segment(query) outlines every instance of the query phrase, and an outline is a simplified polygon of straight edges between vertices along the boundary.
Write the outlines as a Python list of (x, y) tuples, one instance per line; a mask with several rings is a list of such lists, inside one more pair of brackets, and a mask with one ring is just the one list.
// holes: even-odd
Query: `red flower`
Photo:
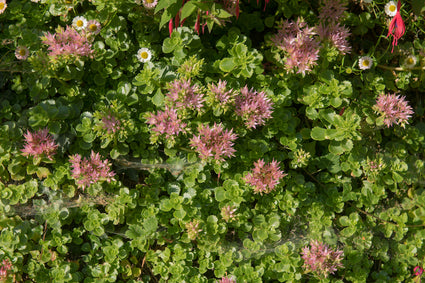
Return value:
[(400, 0), (399, 0), (397, 6), (397, 10), (396, 14), (390, 23), (389, 30), (387, 37), (391, 34), (392, 36), (393, 34), (393, 44), (392, 42), (393, 47), (391, 52), (393, 52), (394, 46), (395, 45), (397, 45), (397, 41), (402, 37), (405, 32), (405, 25), (400, 14), (400, 10), (401, 4)]
[(417, 265), (414, 269), (414, 273), (415, 271), (414, 275), (417, 276), (421, 276), (423, 274), (424, 270), (422, 267), (418, 266)]

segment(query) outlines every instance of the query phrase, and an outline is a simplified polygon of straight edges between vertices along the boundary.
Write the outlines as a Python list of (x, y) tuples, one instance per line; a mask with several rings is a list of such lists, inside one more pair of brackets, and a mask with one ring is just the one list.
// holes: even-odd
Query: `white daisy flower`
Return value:
[(137, 53), (137, 57), (139, 61), (144, 63), (150, 61), (152, 56), (152, 55), (151, 51), (147, 48), (140, 48)]
[(397, 6), (395, 2), (393, 1), (388, 2), (385, 6), (385, 11), (388, 16), (393, 17), (396, 15), (397, 11)]
[(0, 0), (0, 14), (1, 14), (5, 11), (7, 7), (6, 0), (2, 0), (1, 2)]
[(88, 20), (87, 26), (87, 30), (92, 33), (96, 34), (100, 33), (101, 29), (101, 24), (96, 20), (90, 20), (89, 22)]
[(17, 59), (21, 60), (25, 60), (27, 59), (29, 55), (29, 51), (27, 47), (23, 46), (18, 46), (15, 51), (15, 55)]
[(158, 3), (158, 0), (143, 0), (143, 4), (146, 9), (151, 9), (155, 8)]
[(416, 65), (417, 61), (416, 57), (412, 55), (411, 55), (407, 57), (404, 62), (404, 66), (406, 69), (410, 69), (414, 67)]
[(364, 56), (359, 59), (359, 68), (362, 70), (370, 69), (373, 63), (373, 59), (371, 57), (367, 56)]
[(80, 16), (78, 16), (73, 19), (72, 26), (77, 30), (81, 30), (85, 29), (87, 25), (87, 21), (84, 17)]

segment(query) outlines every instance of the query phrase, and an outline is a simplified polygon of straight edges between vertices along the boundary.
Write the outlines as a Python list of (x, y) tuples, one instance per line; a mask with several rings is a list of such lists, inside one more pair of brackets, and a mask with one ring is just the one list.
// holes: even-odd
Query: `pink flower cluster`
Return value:
[(278, 185), (281, 178), (287, 176), (284, 171), (280, 170), (279, 164), (280, 163), (274, 160), (266, 165), (264, 160), (260, 159), (256, 162), (254, 162), (254, 169), (249, 174), (244, 177), (245, 182), (250, 185), (254, 188), (254, 193), (258, 193), (262, 194), (265, 193), (269, 193)]
[(234, 98), (236, 95), (235, 91), (232, 90), (234, 89), (227, 90), (226, 85), (227, 87), (227, 81), (223, 81), (219, 80), (218, 84), (214, 84), (214, 83), (210, 84), (208, 87), (210, 91), (213, 95), (214, 101), (215, 102), (221, 107), (225, 107), (227, 105), (232, 103)]
[(116, 174), (110, 169), (111, 164), (109, 163), (107, 159), (102, 161), (99, 152), (95, 154), (92, 150), (90, 158), (91, 159), (83, 158), (78, 154), (73, 155), (70, 157), (70, 161), (72, 169), (72, 178), (76, 181), (77, 185), (83, 189), (99, 181), (105, 181), (110, 182), (115, 179), (112, 177)]
[(264, 125), (267, 119), (271, 118), (272, 110), (272, 103), (269, 98), (267, 98), (265, 93), (261, 92), (253, 91), (253, 89), (249, 90), (247, 86), (241, 89), (241, 95), (237, 96), (235, 102), (236, 110), (234, 112), (244, 120), (245, 124), (248, 128), (256, 128), (257, 125)]
[(109, 114), (101, 118), (103, 129), (107, 131), (109, 134), (114, 133), (121, 129), (121, 121), (119, 121), (116, 117), (111, 114)]
[(287, 71), (290, 72), (297, 70), (297, 73), (305, 74), (306, 72), (311, 71), (312, 67), (317, 64), (319, 49), (319, 41), (314, 38), (315, 33), (313, 28), (309, 28), (307, 24), (298, 18), (297, 22), (293, 22), (285, 21), (280, 24), (278, 33), (273, 36), (271, 40), (275, 45), (277, 47), (285, 52), (285, 63)]
[(399, 95), (396, 96), (395, 94), (389, 95), (382, 94), (377, 98), (375, 107), (373, 108), (378, 112), (384, 117), (384, 123), (387, 127), (391, 127), (394, 123), (399, 124), (403, 127), (405, 127), (405, 124), (408, 123), (408, 120), (414, 112), (413, 113), (412, 107), (409, 106), (404, 96), (400, 97)]
[(88, 40), (86, 36), (84, 31), (79, 32), (75, 30), (72, 26), (67, 26), (65, 30), (63, 27), (58, 27), (54, 34), (48, 32), (42, 37), (43, 43), (49, 45), (48, 50), (50, 51), (49, 56), (55, 58), (59, 56), (74, 56), (72, 57), (90, 56), (93, 52), (91, 44)]
[(165, 138), (167, 139), (171, 138), (172, 140), (180, 133), (185, 133), (187, 124), (182, 122), (182, 120), (180, 119), (176, 110), (165, 105), (165, 111), (158, 111), (156, 115), (152, 113), (148, 113), (147, 123), (154, 127), (151, 130), (157, 135), (165, 134)]
[(165, 96), (167, 96), (167, 101), (178, 109), (183, 108), (183, 109), (187, 108), (199, 111), (202, 108), (204, 100), (203, 98), (204, 94), (200, 93), (200, 89), (195, 85), (191, 85), (191, 80), (179, 79), (181, 80), (176, 80), (171, 83), (169, 83), (168, 87), (169, 93)]
[(317, 241), (312, 241), (310, 244), (311, 248), (307, 246), (303, 248), (302, 255), (304, 262), (304, 267), (306, 271), (315, 273), (318, 276), (327, 278), (330, 272), (332, 275), (338, 268), (343, 267), (341, 262), (343, 258), (343, 251), (339, 250), (333, 251), (328, 245), (321, 243)]
[(200, 125), (198, 128), (199, 135), (197, 136), (194, 135), (190, 142), (191, 147), (195, 149), (200, 155), (201, 159), (207, 159), (212, 156), (216, 161), (224, 161), (223, 156), (228, 157), (234, 156), (235, 149), (233, 147), (233, 142), (237, 137), (237, 135), (233, 133), (233, 129), (230, 130), (224, 129), (223, 125), (214, 123), (214, 125), (211, 129), (208, 125)]
[(227, 222), (234, 220), (236, 217), (235, 213), (237, 209), (233, 206), (231, 205), (226, 206), (222, 207), (221, 211), (221, 215), (224, 221), (225, 220)]
[(46, 129), (41, 129), (33, 133), (29, 131), (24, 135), (26, 143), (22, 151), (24, 156), (30, 155), (36, 158), (40, 157), (44, 155), (51, 160), (53, 159), (52, 157), (55, 153), (58, 146), (54, 141), (53, 137), (49, 133), (49, 128), (44, 128)]
[(195, 220), (190, 222), (185, 225), (188, 235), (191, 240), (196, 240), (197, 236), (197, 235), (203, 230), (199, 228), (199, 221)]
[(6, 279), (8, 270), (10, 270), (12, 267), (12, 265), (8, 259), (4, 259), (0, 267), (0, 280)]
[(350, 35), (349, 30), (345, 26), (341, 26), (338, 22), (341, 18), (344, 12), (347, 8), (343, 5), (346, 5), (340, 0), (325, 0), (323, 4), (319, 10), (319, 24), (317, 28), (317, 32), (321, 41), (328, 40), (343, 54), (350, 53), (351, 49), (347, 39)]
[(226, 276), (222, 277), (219, 281), (216, 282), (219, 283), (236, 283), (236, 281), (231, 278), (229, 278)]

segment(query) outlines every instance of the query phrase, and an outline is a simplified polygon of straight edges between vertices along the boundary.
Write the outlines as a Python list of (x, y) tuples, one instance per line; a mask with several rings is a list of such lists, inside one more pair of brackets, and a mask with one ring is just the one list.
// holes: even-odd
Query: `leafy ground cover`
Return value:
[(425, 76), (424, 5), (422, 1), (326, 0), (322, 1), (282, 0), (247, 1), (153, 0), (0, 0), (0, 230), (0, 281), (11, 282), (401, 282), (420, 282), (423, 271), (425, 226), (424, 154), (425, 148), (424, 98)]

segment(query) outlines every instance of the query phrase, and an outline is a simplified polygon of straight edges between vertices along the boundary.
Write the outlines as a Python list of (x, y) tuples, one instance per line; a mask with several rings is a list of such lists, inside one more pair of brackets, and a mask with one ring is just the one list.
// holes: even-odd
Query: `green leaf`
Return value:
[(233, 58), (225, 58), (222, 60), (221, 61), (219, 66), (220, 68), (223, 72), (231, 72), (236, 66), (236, 65)]
[(351, 140), (347, 140), (345, 141), (331, 141), (329, 145), (329, 151), (337, 155), (341, 155), (343, 153), (347, 151), (351, 151), (351, 150), (353, 147), (353, 143)]
[(268, 235), (268, 233), (266, 229), (257, 229), (259, 230), (254, 230), (253, 235), (252, 235), (255, 242), (260, 242), (260, 243), (267, 239)]
[(227, 199), (226, 196), (226, 192), (224, 188), (220, 187), (219, 187), (215, 189), (215, 197), (218, 202), (221, 202)]
[(152, 100), (153, 104), (159, 107), (163, 105), (164, 100), (164, 96), (161, 92), (159, 88), (156, 93), (152, 98)]
[(314, 127), (311, 132), (311, 138), (315, 140), (322, 141), (326, 139), (327, 130), (322, 128), (316, 127)]
[(196, 8), (196, 6), (191, 2), (186, 2), (186, 3), (181, 10), (181, 18), (182, 20), (190, 16)]
[(162, 50), (165, 53), (169, 53), (173, 52), (176, 46), (172, 41), (171, 38), (166, 38), (163, 43)]

